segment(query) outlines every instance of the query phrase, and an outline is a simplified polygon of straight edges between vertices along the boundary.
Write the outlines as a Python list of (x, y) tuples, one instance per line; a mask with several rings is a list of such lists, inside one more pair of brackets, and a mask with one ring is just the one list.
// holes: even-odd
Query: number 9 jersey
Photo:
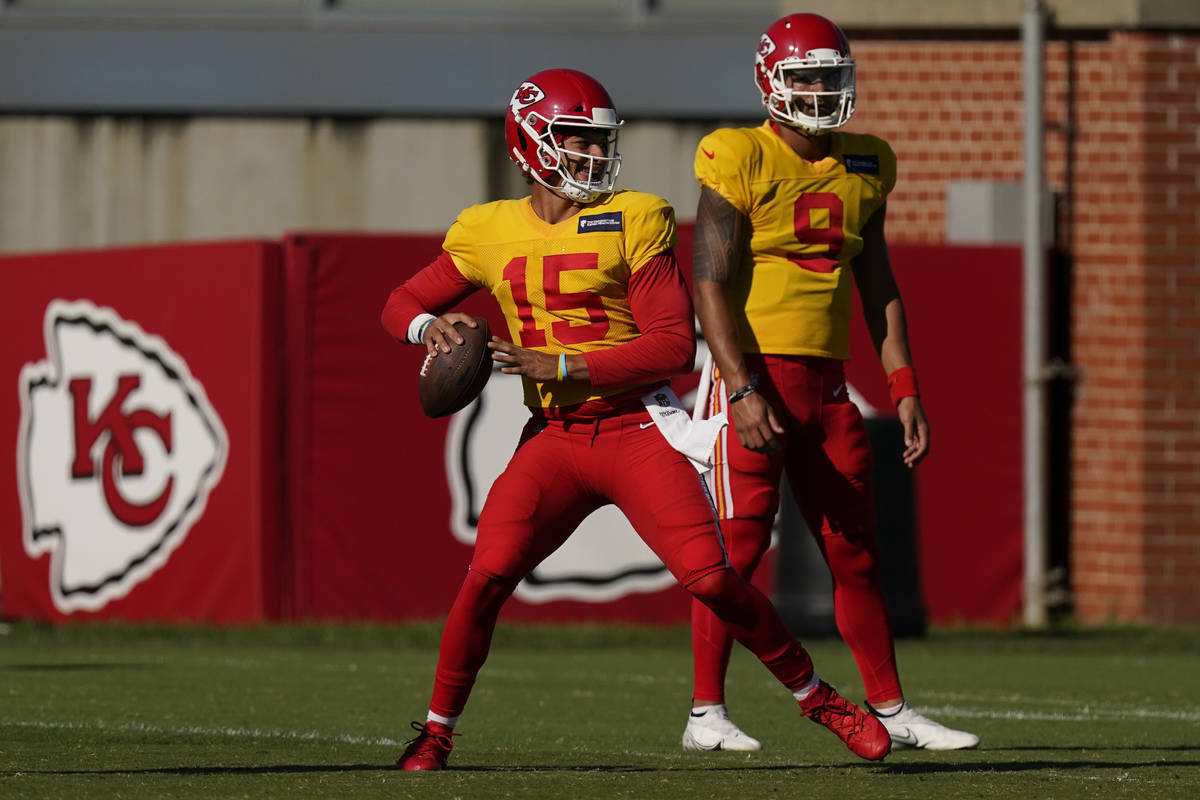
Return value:
[[(640, 336), (629, 301), (630, 278), (655, 257), (674, 249), (677, 235), (673, 208), (655, 195), (626, 190), (607, 194), (584, 207), (578, 214), (556, 224), (545, 223), (532, 209), (529, 198), (498, 201), (466, 208), (447, 232), (443, 248), (465, 280), (492, 293), (501, 307), (514, 345), (549, 353), (579, 354), (610, 348), (633, 340)], [(587, 381), (539, 382), (524, 380), (525, 404), (533, 407), (568, 406), (628, 391), (629, 386), (591, 386)]]
[(852, 305), (851, 261), (863, 250), (862, 229), (873, 213), (883, 205), (896, 180), (896, 157), (887, 143), (877, 137), (837, 131), (830, 133), (830, 155), (819, 161), (804, 160), (777, 135), (770, 120), (758, 128), (718, 129), (702, 139), (695, 156), (695, 172), (700, 184), (717, 192), (748, 219), (752, 228), (738, 267), (725, 288), (743, 352), (818, 356), (845, 360), (849, 358), (849, 327)]

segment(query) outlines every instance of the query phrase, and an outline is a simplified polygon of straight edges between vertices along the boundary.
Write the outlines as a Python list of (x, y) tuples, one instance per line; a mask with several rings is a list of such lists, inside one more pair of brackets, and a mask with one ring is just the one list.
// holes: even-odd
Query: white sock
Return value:
[(818, 675), (814, 673), (810, 681), (802, 688), (793, 692), (793, 695), (798, 702), (806, 699), (820, 684), (820, 680)]
[(437, 714), (430, 710), (427, 714), (427, 721), (433, 721), (452, 729), (456, 726), (459, 717), (446, 717)]
[(871, 712), (878, 717), (891, 717), (901, 712), (906, 707), (906, 702), (902, 701), (899, 705), (883, 710), (871, 706)]

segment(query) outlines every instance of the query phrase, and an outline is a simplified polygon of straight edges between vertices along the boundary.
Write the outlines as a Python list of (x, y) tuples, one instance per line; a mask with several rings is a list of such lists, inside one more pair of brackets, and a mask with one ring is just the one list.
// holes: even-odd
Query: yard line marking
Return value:
[(1189, 722), (1200, 722), (1200, 712), (1159, 709), (1103, 708), (1084, 706), (1073, 712), (1053, 712), (1024, 709), (976, 709), (953, 706), (922, 706), (918, 709), (924, 714), (938, 716), (950, 716), (972, 718), (1070, 722), (1133, 721), (1156, 721), (1167, 720)]
[(404, 742), (384, 737), (369, 737), (346, 734), (332, 734), (313, 731), (304, 732), (238, 728), (213, 728), (198, 726), (162, 726), (143, 723), (103, 723), (63, 721), (37, 721), (0, 719), (0, 727), (5, 726), (53, 730), (84, 730), (123, 733), (149, 733), (175, 735), (190, 735), (223, 736), (233, 738), (248, 738), (335, 742), (354, 745), (397, 746)]
[[(983, 691), (963, 692), (921, 691), (913, 695), (919, 698), (926, 698), (931, 702), (948, 702), (991, 703), (1007, 705), (1059, 706), (1091, 708), (1091, 706), (1086, 699), (1038, 696), (1005, 691)], [(1106, 703), (1105, 708), (1139, 709), (1145, 706), (1127, 702)]]

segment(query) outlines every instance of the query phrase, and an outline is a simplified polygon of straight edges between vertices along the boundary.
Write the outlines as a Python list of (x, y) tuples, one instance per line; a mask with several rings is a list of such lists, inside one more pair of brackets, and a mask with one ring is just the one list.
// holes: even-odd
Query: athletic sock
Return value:
[(433, 721), (452, 729), (456, 726), (459, 716), (448, 717), (437, 714), (430, 710), (427, 714), (427, 721)]
[(891, 717), (901, 712), (906, 706), (906, 702), (902, 701), (901, 704), (885, 710), (878, 709), (873, 706), (868, 705), (871, 713), (877, 717)]
[(809, 682), (799, 689), (793, 692), (793, 695), (798, 702), (804, 701), (820, 684), (820, 678), (815, 672)]

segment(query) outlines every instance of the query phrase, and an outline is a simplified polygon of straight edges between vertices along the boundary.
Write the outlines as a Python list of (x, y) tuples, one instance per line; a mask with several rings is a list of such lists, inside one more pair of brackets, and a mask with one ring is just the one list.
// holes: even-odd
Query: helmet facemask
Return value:
[[(537, 143), (536, 154), (540, 169), (534, 169), (521, 158), (522, 164), (533, 178), (552, 191), (573, 201), (587, 203), (599, 196), (613, 191), (621, 162), (617, 149), (618, 131), (622, 124), (612, 109), (595, 108), (593, 118), (558, 115), (549, 121), (532, 111), (520, 121), (522, 131)], [(563, 144), (568, 137), (591, 131), (603, 132), (603, 156), (566, 149)], [(555, 184), (547, 180), (552, 175), (558, 175), (559, 182)]]
[(764, 94), (763, 102), (770, 116), (779, 121), (814, 133), (818, 133), (840, 127), (848, 122), (854, 111), (856, 90), (855, 81), (855, 61), (834, 50), (812, 50), (803, 58), (781, 59), (767, 75), (771, 94)]

